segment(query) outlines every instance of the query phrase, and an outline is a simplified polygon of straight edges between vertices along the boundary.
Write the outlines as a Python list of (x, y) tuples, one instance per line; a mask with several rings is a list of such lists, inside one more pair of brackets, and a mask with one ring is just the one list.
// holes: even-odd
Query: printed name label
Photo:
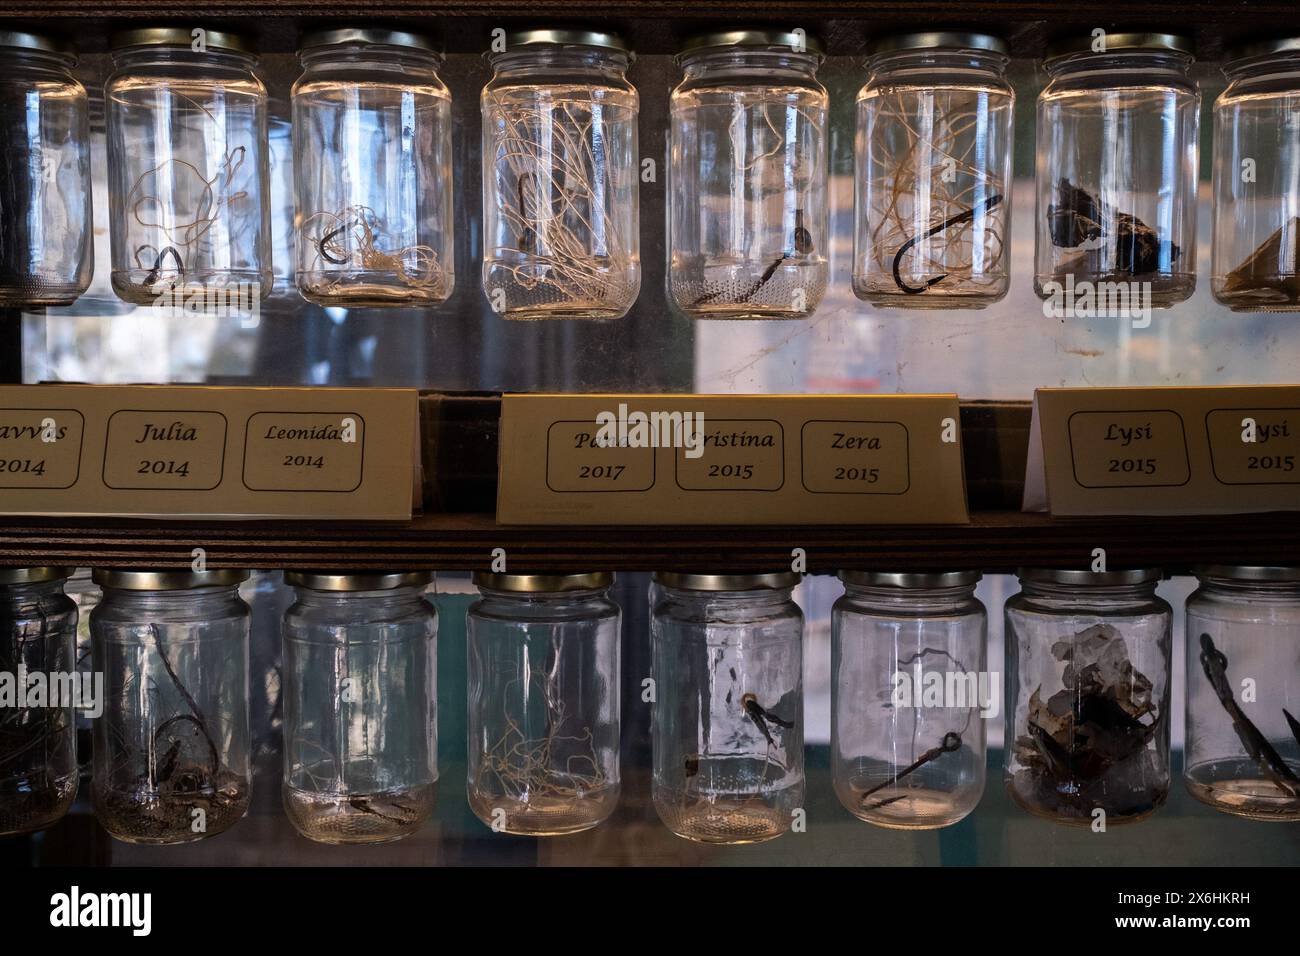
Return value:
[(1207, 414), (1206, 421), (1214, 477), (1220, 482), (1229, 485), (1300, 484), (1300, 407), (1286, 408), (1234, 409), (1216, 409)]
[(821, 494), (867, 494), (898, 495), (906, 493), (910, 486), (909, 437), (907, 427), (898, 422), (809, 421), (802, 428), (803, 485), (808, 491)]
[(69, 409), (22, 409), (0, 408), (0, 488), (13, 489), (25, 488), (64, 489), (73, 486), (79, 478), (84, 432), (84, 418), (79, 412)]
[(649, 490), (655, 484), (655, 449), (651, 447), (629, 447), (614, 445), (602, 445), (598, 437), (600, 427), (593, 421), (555, 421), (547, 430), (546, 482), (551, 491), (569, 493), (636, 492)]
[(108, 420), (103, 476), (107, 488), (128, 490), (212, 490), (222, 483), (228, 419), (217, 412), (123, 410), (114, 413)]
[(1191, 476), (1186, 434), (1181, 416), (1173, 410), (1148, 410), (1078, 411), (1069, 416), (1069, 440), (1076, 483), (1085, 488), (1171, 487), (1186, 484)]
[(676, 450), (675, 460), (677, 485), (684, 490), (715, 491), (747, 490), (760, 491), (777, 491), (783, 486), (785, 452), (784, 433), (780, 422), (770, 419), (706, 421), (702, 456), (692, 459), (682, 447)]
[(359, 413), (288, 413), (266, 412), (252, 415), (247, 421), (243, 471), (245, 487), (257, 491), (352, 492), (362, 483), (365, 445), (365, 421)]

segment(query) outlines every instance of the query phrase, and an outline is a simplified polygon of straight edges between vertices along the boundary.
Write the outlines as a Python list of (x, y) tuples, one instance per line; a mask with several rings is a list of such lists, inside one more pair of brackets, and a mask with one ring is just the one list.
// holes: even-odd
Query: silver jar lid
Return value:
[(22, 585), (44, 583), (66, 579), (72, 576), (76, 569), (71, 567), (51, 566), (37, 566), (35, 567), (10, 567), (0, 568), (0, 586)]
[(1300, 36), (1290, 36), (1255, 40), (1236, 44), (1226, 49), (1224, 57), (1225, 63), (1230, 66), (1234, 62), (1272, 54), (1287, 53), (1300, 53)]
[(921, 572), (896, 572), (841, 570), (838, 576), (845, 584), (861, 586), (907, 589), (936, 589), (973, 586), (983, 578), (980, 571)]
[(800, 32), (757, 29), (737, 29), (726, 31), (714, 31), (697, 34), (685, 40), (678, 57), (707, 50), (719, 50), (731, 48), (783, 48), (802, 51), (824, 59), (824, 46), (817, 36)]
[(430, 36), (400, 30), (351, 26), (317, 30), (304, 34), (300, 42), (300, 50), (341, 45), (370, 45), (400, 47), (438, 54), (439, 48)]
[(614, 573), (609, 572), (597, 572), (562, 574), (514, 574), (483, 572), (479, 571), (473, 573), (473, 583), (478, 587), (496, 591), (518, 593), (554, 593), (609, 588), (615, 581)]
[(248, 579), (249, 571), (236, 569), (217, 569), (202, 571), (119, 569), (96, 568), (92, 574), (93, 581), (102, 586), (121, 590), (144, 591), (172, 591), (237, 585)]
[(1178, 34), (1155, 32), (1106, 32), (1105, 37), (1105, 51), (1093, 51), (1094, 39), (1091, 34), (1079, 34), (1063, 38), (1049, 44), (1044, 62), (1050, 62), (1059, 58), (1081, 54), (1103, 55), (1115, 52), (1149, 51), (1178, 53), (1191, 57), (1195, 52), (1195, 45), (1190, 37)]
[(1160, 568), (1141, 568), (1096, 572), (1073, 569), (1019, 568), (1016, 573), (1018, 578), (1023, 582), (1051, 584), (1085, 587), (1127, 586), (1159, 582), (1163, 576)]
[(381, 571), (365, 572), (317, 571), (286, 571), (284, 575), (285, 583), (291, 586), (326, 592), (353, 592), (389, 590), (404, 587), (428, 585), (432, 579), (431, 571)]
[(577, 46), (611, 50), (632, 55), (632, 51), (622, 36), (614, 32), (583, 29), (584, 28), (528, 28), (512, 31), (508, 31), (505, 36), (506, 51), (510, 51), (521, 47), (542, 46)]
[(75, 60), (75, 50), (71, 43), (53, 36), (18, 30), (0, 30), (0, 48), (11, 49), (20, 49), (53, 54)]
[(776, 590), (792, 588), (800, 582), (802, 576), (794, 572), (759, 573), (755, 574), (708, 574), (665, 572), (658, 572), (654, 576), (658, 583), (674, 589), (707, 592), (745, 591), (767, 589)]
[[(114, 51), (157, 46), (190, 48), (194, 41), (193, 31), (190, 27), (168, 26), (134, 28), (114, 33), (110, 40), (110, 48)], [(223, 30), (214, 30), (203, 28), (205, 48), (251, 55), (255, 51), (246, 37), (241, 34)]]
[(1003, 55), (1009, 55), (1009, 46), (1006, 41), (994, 35), (976, 32), (948, 30), (888, 34), (870, 42), (868, 48), (871, 55), (911, 50), (942, 50), (983, 51)]
[(1246, 582), (1269, 583), (1300, 583), (1300, 566), (1242, 566), (1217, 564), (1218, 565), (1204, 565), (1193, 568), (1193, 574), (1199, 579), (1216, 578)]

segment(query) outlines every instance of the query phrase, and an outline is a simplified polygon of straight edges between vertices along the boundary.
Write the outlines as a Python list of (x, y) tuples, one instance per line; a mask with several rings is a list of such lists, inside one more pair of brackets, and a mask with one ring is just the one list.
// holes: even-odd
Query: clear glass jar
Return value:
[(245, 815), (250, 797), (248, 689), (249, 609), (237, 592), (248, 572), (227, 570), (193, 572), (96, 569), (93, 578), (103, 589), (102, 601), (91, 612), (93, 667), (104, 678), (104, 711), (95, 724), (92, 795), (95, 816), (112, 837), (130, 843), (175, 844), (195, 841), (226, 831)]
[(986, 668), (987, 611), (973, 593), (981, 575), (976, 572), (922, 573), (841, 572), (846, 591), (832, 609), (832, 708), (831, 741), (833, 785), (842, 805), (858, 819), (892, 829), (932, 829), (957, 823), (973, 810), (982, 796), (985, 778), (985, 728), (981, 710), (991, 711), (1002, 702)]
[(1193, 797), (1221, 811), (1257, 821), (1300, 821), (1300, 679), (1300, 567), (1248, 567), (1214, 566), (1197, 569), (1200, 586), (1186, 602), (1187, 666), (1187, 700), (1184, 783)]
[[(1190, 297), (1195, 287), (1198, 142), (1200, 95), (1190, 71), (1193, 60), (1189, 39), (1166, 34), (1112, 34), (1105, 34), (1105, 52), (1092, 52), (1102, 38), (1086, 37), (1058, 48), (1045, 64), (1050, 79), (1038, 98), (1036, 158), (1037, 221), (1035, 290), (1040, 297), (1079, 307), (1094, 296), (1121, 304), (1140, 298), (1128, 308), (1171, 306)], [(1097, 289), (1097, 282), (1124, 284)]]
[(71, 50), (48, 37), (30, 33), (0, 30), (0, 207), (4, 216), (4, 228), (0, 230), (0, 307), (34, 307), (68, 305), (89, 287), (93, 271), (91, 166), (87, 91), (71, 72), (77, 61)]
[(294, 164), (297, 202), (297, 286), (304, 299), (321, 305), (347, 307), (432, 305), (448, 299), (454, 286), (452, 233), (451, 94), (436, 73), (443, 59), (426, 36), (391, 30), (344, 28), (316, 32), (304, 37), (300, 57), (305, 71), (293, 87)]
[(652, 623), (652, 669), (655, 697), (652, 709), (653, 801), (660, 819), (675, 834), (705, 844), (738, 844), (770, 840), (790, 830), (805, 795), (803, 739), (802, 648), (803, 617), (791, 594), (800, 577), (794, 573), (713, 575), (661, 573)]
[(853, 286), (857, 297), (878, 306), (927, 308), (982, 308), (1004, 297), (1009, 287), (1010, 211), (1014, 93), (1004, 74), (1009, 58), (1005, 41), (979, 33), (931, 32), (889, 36), (876, 43), (869, 63), (870, 77), (858, 94), (855, 149), (855, 232)]
[(827, 164), (828, 94), (815, 75), (824, 57), (816, 40), (799, 34), (759, 30), (737, 30), (694, 37), (677, 58), (685, 75), (670, 100), (668, 270), (671, 299), (688, 317), (720, 319), (794, 319), (810, 316), (823, 298), (828, 282)]
[(634, 57), (619, 36), (591, 31), (531, 29), (506, 34), (504, 51), (490, 55), (494, 74), (481, 93), (484, 239), (482, 274), (484, 291), (492, 308), (506, 319), (613, 319), (625, 315), (635, 301), (640, 288), (638, 147), (637, 140), (638, 95), (624, 74)]
[(72, 569), (52, 567), (0, 568), (0, 674), (9, 686), (0, 707), (0, 836), (33, 831), (52, 825), (64, 816), (76, 796), (78, 780), (73, 700), (64, 699), (61, 688), (69, 686), (63, 677), (75, 673), (74, 650), (78, 608), (64, 593), (63, 584)]
[(620, 793), (620, 653), (621, 609), (607, 597), (614, 580), (611, 573), (543, 575), (476, 573), (474, 580), (482, 596), (468, 611), (468, 799), (475, 814), (495, 831), (536, 836), (564, 835), (590, 829), (605, 820), (614, 810)]
[(240, 303), (262, 298), (272, 286), (270, 235), (267, 91), (254, 71), (257, 61), (243, 38), (231, 33), (168, 27), (136, 29), (113, 36), (114, 71), (105, 84), (112, 275), (113, 291), (126, 302), (151, 305), (161, 300), (179, 306), (200, 292), (236, 295)]
[(1300, 36), (1244, 46), (1229, 51), (1224, 69), (1229, 84), (1214, 103), (1214, 223), (1212, 261), (1212, 293), (1217, 300), (1237, 311), (1300, 311), (1300, 138)]
[(1093, 826), (1103, 815), (1106, 826), (1143, 819), (1166, 801), (1170, 784), (1170, 694), (1172, 643), (1170, 606), (1154, 593), (1161, 572), (1151, 569), (1104, 572), (1022, 569), (1019, 573), (1022, 590), (1006, 601), (1007, 697), (1005, 748), (1006, 785), (1011, 798), (1027, 812), (1062, 823)]
[(431, 576), (422, 572), (363, 573), (286, 572), (285, 581), (296, 589), (296, 600), (284, 617), (284, 770), (282, 794), (286, 814), (300, 834), (315, 841), (334, 844), (383, 843), (416, 833), (434, 809), (437, 777), (436, 611), (422, 596)]

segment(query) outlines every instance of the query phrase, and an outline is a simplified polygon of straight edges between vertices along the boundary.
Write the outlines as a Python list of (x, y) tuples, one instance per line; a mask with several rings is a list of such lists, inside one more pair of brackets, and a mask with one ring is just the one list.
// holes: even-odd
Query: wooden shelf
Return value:
[(210, 567), (375, 569), (389, 567), (446, 570), (488, 569), (493, 548), (505, 548), (509, 567), (516, 570), (768, 570), (789, 566), (793, 547), (805, 548), (810, 572), (832, 572), (844, 567), (917, 570), (955, 568), (1008, 571), (1020, 565), (1087, 567), (1093, 548), (1105, 548), (1110, 567), (1153, 565), (1179, 572), (1206, 562), (1300, 564), (1300, 514), (1069, 519), (1014, 512), (977, 512), (966, 526), (642, 527), (511, 527), (497, 525), (490, 515), (438, 514), (392, 524), (257, 522), (205, 523), (55, 519), (7, 519), (0, 526), (0, 565), (61, 564), (86, 566), (186, 568), (194, 548), (203, 548)]

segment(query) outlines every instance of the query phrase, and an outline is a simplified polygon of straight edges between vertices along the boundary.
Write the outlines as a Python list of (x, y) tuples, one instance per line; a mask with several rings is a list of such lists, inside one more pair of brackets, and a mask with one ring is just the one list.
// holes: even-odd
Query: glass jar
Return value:
[(269, 293), (272, 283), (270, 236), (267, 91), (254, 71), (257, 61), (242, 37), (228, 32), (167, 27), (134, 29), (113, 36), (114, 71), (105, 84), (112, 275), (113, 290), (125, 301), (138, 304), (186, 304), (198, 293), (231, 294), (242, 306)]
[(1259, 821), (1300, 821), (1300, 568), (1211, 566), (1196, 570), (1200, 585), (1186, 603), (1187, 665), (1187, 700), (1184, 782), (1193, 797), (1221, 811)]
[[(1189, 298), (1195, 286), (1198, 143), (1200, 96), (1191, 72), (1191, 41), (1171, 34), (1109, 34), (1060, 45), (1044, 64), (1050, 78), (1038, 98), (1036, 159), (1037, 221), (1035, 289), (1039, 296), (1079, 310), (1094, 302), (1094, 312), (1169, 306)], [(1097, 282), (1116, 284), (1097, 289)]]
[(613, 813), (620, 793), (620, 608), (607, 597), (614, 578), (610, 573), (547, 575), (476, 573), (474, 580), (482, 596), (468, 611), (468, 798), (474, 813), (495, 831), (536, 836), (564, 835), (593, 828)]
[(318, 842), (334, 844), (383, 843), (416, 833), (434, 809), (437, 777), (436, 612), (422, 595), (432, 575), (424, 572), (361, 573), (287, 572), (284, 581), (295, 588), (296, 600), (284, 616), (284, 770), (282, 794), (286, 814), (300, 834)]
[(1005, 603), (1008, 686), (1005, 741), (1006, 788), (1014, 801), (1028, 812), (1057, 822), (1092, 826), (1103, 817), (1106, 825), (1142, 820), (1165, 802), (1169, 791), (1170, 697), (1172, 640), (1170, 606), (1154, 593), (1161, 572), (1151, 569), (1099, 572), (1023, 569), (1019, 573), (1022, 590)]
[(985, 778), (985, 715), (998, 712), (1000, 688), (986, 669), (987, 611), (974, 594), (979, 572), (899, 573), (841, 571), (845, 592), (832, 609), (832, 774), (835, 791), (843, 806), (858, 819), (892, 829), (930, 829), (952, 825), (970, 813), (981, 799)]
[(583, 30), (530, 29), (506, 34), (504, 51), (490, 55), (494, 74), (481, 93), (484, 243), (482, 270), (483, 287), (492, 309), (507, 319), (613, 319), (625, 315), (635, 301), (640, 287), (639, 227), (638, 94), (624, 76), (634, 56), (617, 35)]
[(801, 34), (752, 29), (700, 35), (689, 41), (677, 59), (685, 75), (671, 95), (669, 158), (669, 281), (672, 300), (688, 317), (723, 319), (793, 319), (811, 316), (824, 296), (828, 282), (827, 158), (828, 94), (815, 75), (824, 57), (818, 42)]
[(1004, 74), (1009, 61), (1007, 44), (998, 38), (978, 33), (932, 32), (889, 36), (873, 45), (869, 80), (858, 94), (855, 151), (855, 232), (853, 286), (857, 297), (878, 306), (928, 308), (982, 308), (1004, 297), (1009, 287), (1010, 226), (1014, 93)]
[(427, 37), (394, 30), (343, 28), (315, 32), (304, 37), (300, 57), (305, 71), (293, 87), (294, 164), (297, 200), (297, 286), (304, 299), (321, 305), (344, 307), (432, 305), (448, 299), (454, 284), (452, 235), (451, 94), (437, 74), (442, 58)]
[(92, 201), (87, 91), (71, 73), (77, 59), (70, 49), (51, 38), (31, 33), (5, 30), (0, 32), (0, 204), (5, 226), (0, 231), (0, 307), (67, 306), (89, 287), (93, 273)]
[(800, 576), (788, 573), (715, 575), (663, 573), (656, 576), (660, 588), (652, 619), (652, 671), (655, 697), (652, 709), (653, 801), (660, 819), (675, 834), (701, 843), (734, 844), (767, 841), (789, 831), (804, 802), (802, 663), (803, 615), (791, 596)]
[(74, 710), (75, 700), (66, 698), (64, 691), (78, 692), (65, 678), (76, 673), (74, 653), (78, 609), (62, 588), (72, 569), (52, 567), (25, 568), (0, 568), (0, 836), (33, 831), (52, 825), (64, 816), (74, 799), (78, 788)]
[(112, 837), (129, 843), (178, 844), (210, 837), (229, 829), (245, 815), (250, 797), (248, 692), (249, 610), (237, 591), (248, 572), (228, 570), (193, 572), (96, 569), (92, 577), (103, 589), (102, 601), (91, 611), (93, 667), (104, 680), (104, 706), (95, 726), (92, 791), (95, 816)]
[(1229, 84), (1214, 104), (1214, 222), (1212, 263), (1212, 293), (1219, 302), (1237, 311), (1300, 311), (1300, 136), (1300, 36), (1242, 46), (1228, 52), (1224, 71)]

